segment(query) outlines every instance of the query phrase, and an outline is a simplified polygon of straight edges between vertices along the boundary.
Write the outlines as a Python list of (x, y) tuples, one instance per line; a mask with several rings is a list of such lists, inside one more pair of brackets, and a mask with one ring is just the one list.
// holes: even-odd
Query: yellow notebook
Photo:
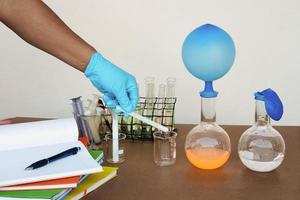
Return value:
[(75, 200), (79, 199), (83, 197), (89, 193), (96, 189), (108, 181), (113, 178), (117, 175), (117, 169), (119, 168), (113, 167), (103, 167), (103, 172), (93, 174), (89, 176), (76, 188), (68, 195), (66, 196), (65, 200)]

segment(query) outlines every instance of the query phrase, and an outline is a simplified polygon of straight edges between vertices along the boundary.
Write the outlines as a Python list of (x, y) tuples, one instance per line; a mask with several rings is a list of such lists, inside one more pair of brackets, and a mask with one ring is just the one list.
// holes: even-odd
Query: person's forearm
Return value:
[(27, 42), (36, 47), (45, 51), (81, 71), (84, 71), (88, 63), (91, 56), (96, 50), (77, 35), (69, 28), (62, 21), (50, 8), (41, 1), (37, 0), (0, 0), (0, 20)]

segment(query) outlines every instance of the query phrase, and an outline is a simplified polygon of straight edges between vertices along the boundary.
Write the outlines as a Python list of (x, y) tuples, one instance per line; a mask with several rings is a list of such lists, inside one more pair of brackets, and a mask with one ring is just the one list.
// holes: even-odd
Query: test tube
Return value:
[(173, 77), (168, 77), (166, 81), (167, 83), (166, 100), (166, 107), (164, 115), (164, 124), (168, 126), (173, 126), (174, 123), (173, 118), (174, 113), (173, 112), (173, 103), (175, 95), (175, 91), (176, 79)]
[(168, 77), (167, 80), (167, 98), (174, 98), (175, 96), (175, 91), (176, 79), (173, 77)]
[[(155, 83), (155, 78), (153, 77), (148, 77), (146, 78), (145, 79), (145, 88), (146, 96), (145, 94), (146, 100), (146, 107), (144, 111), (144, 115), (149, 118), (151, 119), (153, 116), (153, 111), (154, 107), (153, 103), (154, 99)], [(148, 133), (151, 129), (150, 125), (149, 127), (148, 125), (146, 129)]]
[[(142, 128), (141, 123), (141, 121), (131, 116), (127, 118), (128, 129), (129, 135), (134, 138), (138, 137), (141, 132)], [(140, 115), (142, 115), (140, 103), (138, 103), (136, 107), (136, 108), (135, 112), (139, 114)]]
[(159, 85), (158, 96), (160, 98), (164, 98), (166, 95), (166, 85), (165, 84), (161, 84)]
[(145, 97), (147, 98), (148, 102), (153, 102), (154, 95), (155, 85), (155, 78), (153, 77), (149, 77), (145, 78), (145, 93), (146, 93)]
[(163, 110), (163, 107), (164, 99), (166, 95), (166, 85), (164, 84), (160, 84), (159, 87), (158, 94), (158, 98), (155, 110), (155, 117), (154, 121), (156, 121), (156, 122), (161, 124), (163, 122), (162, 120), (163, 112), (162, 114)]

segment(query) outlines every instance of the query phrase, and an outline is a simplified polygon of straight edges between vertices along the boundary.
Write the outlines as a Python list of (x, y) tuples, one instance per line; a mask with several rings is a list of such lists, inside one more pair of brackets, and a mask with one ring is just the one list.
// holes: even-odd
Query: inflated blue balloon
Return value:
[(218, 79), (225, 75), (229, 71), (233, 64), (235, 56), (235, 46), (233, 41), (229, 34), (220, 28), (214, 25), (209, 24), (205, 24), (197, 28), (190, 33), (186, 38), (183, 44), (182, 51), (182, 55), (183, 61), (186, 67), (191, 74), (200, 79), (206, 81), (213, 81)]

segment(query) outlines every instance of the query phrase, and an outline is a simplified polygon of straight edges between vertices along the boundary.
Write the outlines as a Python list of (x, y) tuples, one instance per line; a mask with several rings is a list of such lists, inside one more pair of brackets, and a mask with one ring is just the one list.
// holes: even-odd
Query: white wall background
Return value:
[[(183, 65), (181, 58), (181, 46), (186, 35), (196, 27), (206, 23), (211, 23), (219, 26), (226, 30), (235, 41), (237, 52), (236, 59), (233, 67), (227, 75), (215, 83), (215, 88), (219, 93), (217, 105), (217, 121), (221, 124), (251, 124), (254, 117), (254, 104), (253, 95), (255, 91), (271, 87), (277, 91), (283, 100), (285, 108), (285, 113), (282, 120), (275, 124), (284, 125), (300, 125), (300, 95), (298, 87), (300, 86), (300, 56), (299, 51), (300, 39), (300, 0), (243, 0), (228, 0), (224, 1), (214, 0), (128, 0), (124, 1), (108, 0), (94, 0), (51, 1), (47, 0), (47, 4), (77, 33), (95, 47), (100, 52), (116, 64), (135, 75), (142, 88), (145, 76), (156, 76), (157, 83), (164, 82), (167, 77), (172, 76), (177, 78), (177, 91), (178, 103), (176, 109), (176, 123), (198, 123), (200, 116), (200, 99), (198, 93), (203, 87), (203, 83), (190, 75)], [(96, 92), (84, 75), (51, 56), (32, 47), (24, 42), (5, 26), (0, 23), (0, 118), (17, 116), (60, 117), (71, 116), (70, 98), (81, 95), (85, 97)]]

